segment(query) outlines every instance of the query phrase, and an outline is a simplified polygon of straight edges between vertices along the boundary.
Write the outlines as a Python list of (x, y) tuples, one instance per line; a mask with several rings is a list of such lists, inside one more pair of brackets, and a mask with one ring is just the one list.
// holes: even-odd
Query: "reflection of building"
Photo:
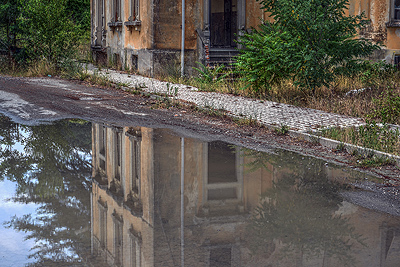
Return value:
[[(103, 259), (111, 266), (180, 266), (183, 254), (185, 266), (280, 266), (290, 266), (294, 261), (290, 259), (282, 261), (278, 256), (279, 244), (271, 248), (268, 254), (251, 257), (249, 244), (251, 237), (246, 229), (251, 213), (260, 202), (260, 194), (273, 186), (273, 182), (290, 172), (285, 166), (274, 167), (267, 162), (266, 167), (249, 172), (248, 163), (252, 161), (240, 149), (218, 141), (208, 143), (188, 138), (184, 140), (184, 161), (182, 165), (181, 157), (182, 153), (181, 138), (170, 134), (167, 130), (138, 127), (129, 127), (119, 128), (93, 123), (93, 167), (92, 231), (93, 253)], [(366, 237), (367, 247), (358, 246), (354, 256), (363, 262), (372, 262), (379, 266), (393, 266), (385, 264), (400, 256), (396, 249), (400, 242), (398, 233), (399, 221), (382, 214), (355, 207), (350, 204), (351, 208), (341, 208), (340, 213), (349, 217), (359, 233)], [(310, 261), (304, 256), (299, 263), (309, 267), (311, 263), (317, 266), (337, 266), (335, 260), (327, 261), (325, 255)], [(184, 166), (184, 209), (181, 213), (181, 165)], [(327, 174), (332, 178), (340, 175), (338, 170), (332, 170)], [(370, 224), (361, 224), (366, 219), (373, 222)]]

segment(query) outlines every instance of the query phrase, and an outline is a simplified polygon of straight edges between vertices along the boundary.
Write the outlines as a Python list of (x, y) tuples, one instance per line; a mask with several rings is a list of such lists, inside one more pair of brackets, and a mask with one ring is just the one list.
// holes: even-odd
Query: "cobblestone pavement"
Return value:
[(128, 85), (132, 88), (140, 88), (140, 90), (150, 93), (167, 93), (173, 95), (178, 99), (191, 102), (201, 107), (206, 107), (225, 110), (233, 116), (244, 117), (255, 119), (268, 126), (289, 126), (291, 130), (302, 132), (306, 132), (324, 127), (330, 127), (337, 126), (341, 127), (358, 126), (365, 123), (360, 119), (311, 109), (298, 107), (290, 105), (268, 101), (263, 101), (230, 95), (211, 92), (199, 92), (197, 88), (180, 84), (172, 84), (154, 79), (136, 75), (131, 75), (108, 69), (104, 70), (99, 70), (88, 64), (87, 71), (92, 74), (105, 76), (113, 82)]

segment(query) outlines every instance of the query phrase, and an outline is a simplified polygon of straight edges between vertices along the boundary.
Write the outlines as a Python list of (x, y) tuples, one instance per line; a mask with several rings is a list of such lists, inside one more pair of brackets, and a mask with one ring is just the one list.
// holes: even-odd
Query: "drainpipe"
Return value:
[(181, 75), (183, 78), (184, 74), (184, 58), (185, 40), (185, 0), (182, 0), (182, 30), (181, 51)]

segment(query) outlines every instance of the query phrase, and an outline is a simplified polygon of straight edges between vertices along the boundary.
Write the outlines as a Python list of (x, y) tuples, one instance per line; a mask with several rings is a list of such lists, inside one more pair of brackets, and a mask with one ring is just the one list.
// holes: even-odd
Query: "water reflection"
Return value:
[[(179, 137), (166, 130), (135, 127), (116, 128), (100, 124), (93, 124), (93, 177), (92, 226), (93, 262), (113, 266), (287, 266), (396, 266), (400, 258), (400, 219), (361, 208), (343, 200), (339, 193), (343, 190), (350, 190), (343, 181), (366, 177), (362, 174), (331, 166), (320, 160), (306, 157), (289, 152), (263, 153), (232, 146), (223, 142), (207, 142)], [(183, 204), (181, 198), (181, 170), (184, 174), (183, 195)]]
[(80, 262), (80, 258), (88, 252), (90, 236), (90, 202), (89, 193), (91, 189), (91, 179), (90, 148), (91, 140), (89, 123), (61, 121), (51, 125), (32, 127), (21, 126), (10, 121), (4, 117), (0, 117), (1, 148), (0, 181), (6, 179), (16, 184), (16, 191), (11, 201), (22, 204), (35, 204), (36, 209), (31, 213), (20, 216), (14, 216), (4, 223), (6, 227), (26, 233), (25, 239), (32, 240), (34, 245), (28, 256), (35, 260), (29, 266), (47, 266), (54, 264)]
[[(31, 255), (35, 261), (31, 265), (44, 266), (257, 266), (397, 266), (400, 259), (400, 219), (351, 204), (343, 199), (340, 193), (351, 188), (346, 184), (353, 179), (364, 179), (366, 174), (336, 167), (317, 159), (279, 150), (268, 153), (253, 151), (219, 141), (209, 142), (178, 136), (167, 130), (141, 127), (116, 127), (104, 124), (64, 121), (38, 127), (19, 126), (3, 118), (0, 122), (1, 145), (0, 182), (6, 179), (17, 185), (12, 201), (20, 203), (33, 203), (37, 205), (35, 212), (7, 219), (6, 227), (27, 233), (26, 237), (35, 242)], [(181, 185), (182, 171), (185, 180)]]

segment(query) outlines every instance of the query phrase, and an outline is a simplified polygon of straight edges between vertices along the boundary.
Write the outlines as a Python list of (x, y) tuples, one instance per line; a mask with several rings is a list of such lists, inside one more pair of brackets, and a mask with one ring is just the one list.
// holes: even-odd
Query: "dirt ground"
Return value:
[(219, 114), (213, 116), (200, 111), (191, 103), (167, 104), (154, 96), (134, 95), (117, 89), (97, 87), (75, 81), (67, 81), (54, 78), (26, 78), (0, 77), (0, 112), (19, 123), (31, 125), (67, 118), (76, 118), (119, 126), (140, 126), (156, 128), (169, 128), (178, 134), (187, 137), (197, 138), (205, 141), (220, 140), (253, 149), (265, 151), (275, 148), (280, 148), (323, 159), (333, 163), (354, 168), (382, 178), (382, 185), (398, 189), (400, 184), (400, 169), (395, 166), (363, 169), (355, 167), (355, 159), (347, 153), (334, 151), (318, 145), (285, 135), (278, 135), (275, 131), (262, 127), (247, 124), (239, 125), (229, 117)]

